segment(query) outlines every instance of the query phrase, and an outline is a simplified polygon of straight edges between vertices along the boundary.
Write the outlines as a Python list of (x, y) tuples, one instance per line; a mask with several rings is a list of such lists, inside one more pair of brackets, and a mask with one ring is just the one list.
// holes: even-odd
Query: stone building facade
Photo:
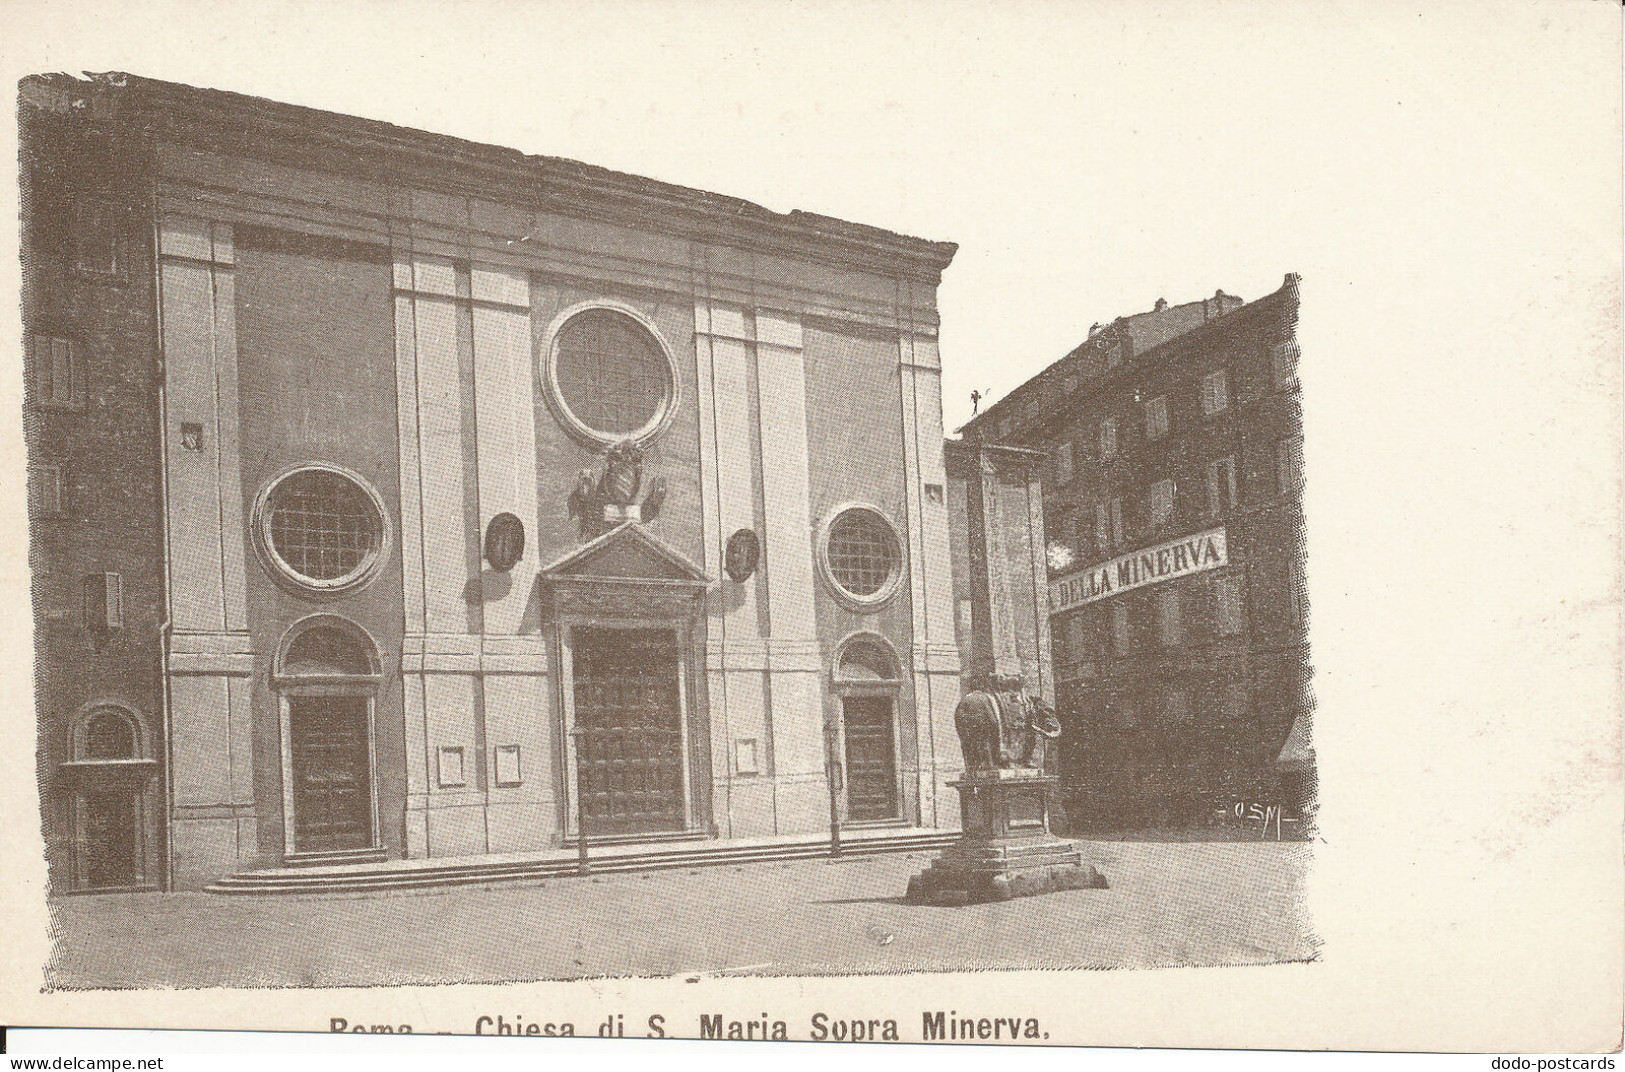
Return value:
[(936, 289), (956, 247), (598, 169), (297, 107), (124, 75), (31, 77), (21, 84), (31, 485), (41, 789), (54, 890), (203, 885), (230, 872), (286, 864), (511, 854), (597, 840), (738, 839), (817, 834), (835, 815), (849, 826), (954, 827), (959, 817), (947, 783), (962, 767), (952, 717), (960, 681), (941, 412)]
[(1048, 457), (1043, 487), (1057, 699), (1064, 727), (1061, 775), (1073, 830), (1109, 832), (1207, 825), (1222, 814), (1247, 819), (1270, 814), (1298, 821), (1313, 795), (1302, 507), (1302, 423), (1296, 367), (1297, 276), (1289, 274), (1280, 290), (1250, 303), (1220, 291), (1213, 299), (1151, 310), (1096, 327), (1081, 346), (972, 420), (964, 430), (966, 441), (1036, 448)]

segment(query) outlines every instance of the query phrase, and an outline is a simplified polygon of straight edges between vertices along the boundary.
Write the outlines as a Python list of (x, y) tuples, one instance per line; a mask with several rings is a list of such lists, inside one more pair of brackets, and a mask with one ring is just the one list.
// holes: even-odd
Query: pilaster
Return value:
[(173, 630), (165, 670), (169, 683), (172, 757), (171, 842), (177, 887), (194, 886), (257, 854), (253, 801), (249, 675), (253, 664), (247, 630), (243, 487), (240, 462), (233, 233), (229, 224), (170, 214), (159, 226), (159, 280), (165, 384), (164, 443), (166, 480), (169, 618)]

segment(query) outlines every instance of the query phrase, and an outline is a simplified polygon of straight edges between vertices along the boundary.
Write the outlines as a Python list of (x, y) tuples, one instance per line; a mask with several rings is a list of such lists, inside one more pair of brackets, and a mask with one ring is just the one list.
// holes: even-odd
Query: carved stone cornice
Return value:
[(225, 91), (199, 88), (122, 73), (95, 74), (89, 83), (72, 80), (108, 112), (138, 113), (140, 124), (156, 138), (250, 158), (268, 158), (294, 166), (458, 196), (475, 196), (592, 219), (609, 220), (664, 234), (752, 252), (786, 254), (808, 260), (914, 278), (935, 285), (958, 249), (955, 243), (934, 242), (801, 210), (780, 213), (742, 199), (683, 187), (562, 158), (530, 155), (515, 150)]

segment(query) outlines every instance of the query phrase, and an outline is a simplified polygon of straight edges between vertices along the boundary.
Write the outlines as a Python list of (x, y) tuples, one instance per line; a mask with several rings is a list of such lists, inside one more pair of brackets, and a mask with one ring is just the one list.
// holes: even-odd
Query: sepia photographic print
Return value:
[[(33, 76), (20, 84), (24, 283), (42, 815), (59, 950), (48, 975), (60, 987), (434, 983), (732, 971), (795, 973), (1252, 963), (1313, 957), (1301, 886), (1313, 816), (1295, 275), (1252, 302), (1228, 293), (1125, 312), (945, 437), (936, 291), (955, 246), (497, 147), (126, 73)], [(426, 914), (481, 919), (501, 946), (454, 962), (384, 937)], [(1033, 920), (1074, 932), (1072, 941), (992, 946), (987, 933)], [(558, 914), (594, 942), (555, 942), (533, 923)], [(1142, 884), (1168, 868), (1207, 874), (1172, 891)], [(226, 927), (257, 940), (225, 964), (216, 943)], [(712, 891), (722, 882), (754, 891), (744, 905)], [(811, 940), (833, 927), (851, 938), (834, 948)]]
[[(541, 127), (430, 120), (517, 91), (569, 95), (511, 69), (430, 109), (362, 104), (217, 66), (127, 63), (106, 50), (16, 69), (19, 479), (26, 471), (26, 521), (8, 533), (32, 622), (3, 724), (17, 775), (4, 818), (33, 856), (8, 896), (29, 904), (41, 931), (8, 957), (8, 991), (86, 1025), (759, 1041), (1263, 1044), (1278, 1037), (1163, 1024), (1106, 1028), (1078, 996), (1239, 978), (1305, 995), (1371, 949), (1324, 929), (1361, 915), (1349, 875), (1404, 882), (1402, 865), (1321, 871), (1322, 857), (1439, 823), (1432, 698), (1395, 710), (1392, 689), (1425, 677), (1412, 662), (1366, 694), (1354, 682), (1368, 651), (1318, 614), (1383, 591), (1382, 552), (1345, 527), (1366, 468), (1342, 467), (1358, 412), (1345, 333), (1320, 351), (1299, 325), (1345, 307), (1348, 269), (1264, 206), (1245, 164), (1208, 192), (1175, 176), (1236, 132), (1191, 130), (1183, 149), (1125, 170), (1074, 145), (1077, 202), (1032, 205), (1013, 170), (961, 236), (952, 211), (914, 211), (910, 192), (863, 201), (774, 186), (789, 170), (632, 166), (634, 129), (595, 160), (560, 154)], [(1402, 833), (1346, 795), (1340, 826), (1322, 813), (1326, 731), (1387, 795), (1422, 794)], [(1562, 806), (1606, 809), (1618, 786), (1617, 689), (1567, 733), (1599, 763)], [(1000, 16), (1033, 30), (1044, 13), (1133, 57), (1147, 11), (1039, 5)], [(1199, 192), (1232, 230), (1283, 228), (1270, 242), (1171, 244), (1193, 212)], [(881, 117), (898, 176), (975, 155), (967, 141), (936, 152)], [(1045, 232), (1096, 215), (1111, 222), (1111, 256), (1046, 246)], [(1099, 107), (1166, 128), (1179, 108), (1142, 87)], [(1259, 15), (1217, 5), (1164, 15), (1270, 35)], [(1596, 969), (1576, 1020), (1618, 1007), (1617, 969)], [(1619, 892), (1616, 824), (1584, 889)], [(1415, 628), (1416, 647), (1449, 633), (1391, 606), (1374, 636)], [(1361, 1044), (1306, 1017), (1281, 1044)], [(899, 4), (878, 20), (906, 41), (926, 9)], [(671, 96), (669, 120), (688, 124), (704, 99)], [(1303, 9), (1265, 5), (1308, 42)], [(1617, 947), (1617, 906), (1592, 935)], [(1367, 464), (1401, 467), (1373, 435)], [(1607, 640), (1606, 614), (1572, 633)], [(178, 994), (155, 1019), (142, 997)], [(1604, 518), (1617, 548), (1617, 486)], [(682, 10), (618, 5), (629, 18)]]

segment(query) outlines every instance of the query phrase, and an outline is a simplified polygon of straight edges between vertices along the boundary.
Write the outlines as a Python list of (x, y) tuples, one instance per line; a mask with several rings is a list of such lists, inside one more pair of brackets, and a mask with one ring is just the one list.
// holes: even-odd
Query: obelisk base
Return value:
[(1108, 887), (1105, 877), (1093, 866), (1083, 862), (1075, 843), (1056, 837), (1050, 832), (1046, 793), (1058, 780), (1035, 770), (1016, 769), (973, 774), (951, 784), (960, 794), (963, 824), (962, 838), (946, 849), (928, 868), (911, 878), (904, 901), (913, 904), (959, 905), (999, 901), (1063, 890)]

